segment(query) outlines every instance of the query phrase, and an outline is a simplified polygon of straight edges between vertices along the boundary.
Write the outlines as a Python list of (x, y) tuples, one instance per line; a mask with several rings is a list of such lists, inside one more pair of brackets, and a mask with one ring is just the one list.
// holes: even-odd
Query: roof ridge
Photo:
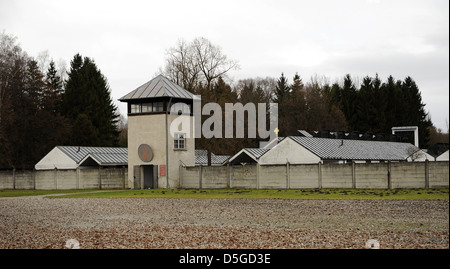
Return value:
[[(188, 91), (182, 87), (161, 74), (159, 75), (135, 89), (118, 100), (121, 101), (125, 101), (133, 99), (148, 98), (166, 97), (170, 97), (184, 99), (194, 99), (194, 94)], [(153, 82), (155, 85), (153, 88), (149, 90), (148, 89)], [(158, 84), (161, 88), (156, 89)]]

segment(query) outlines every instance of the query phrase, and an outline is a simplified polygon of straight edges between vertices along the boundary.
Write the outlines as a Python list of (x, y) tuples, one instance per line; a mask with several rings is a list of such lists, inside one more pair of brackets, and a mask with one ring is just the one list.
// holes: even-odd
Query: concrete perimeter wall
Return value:
[[(449, 161), (440, 161), (438, 162), (406, 162), (361, 164), (357, 163), (347, 164), (311, 164), (295, 165), (287, 163), (286, 165), (263, 165), (211, 166), (179, 167), (181, 188), (243, 188), (268, 189), (272, 188), (283, 189), (328, 188), (371, 188), (380, 189), (389, 188), (393, 189), (400, 188), (449, 188)], [(127, 168), (108, 168), (100, 169), (55, 170), (19, 171), (14, 170), (0, 171), (0, 189), (85, 189), (124, 189), (129, 187), (127, 183), (128, 172)]]
[(33, 171), (29, 170), (22, 171), (18, 170), (14, 170), (0, 171), (0, 189), (25, 189), (48, 190), (79, 189), (122, 189), (127, 188), (127, 168), (105, 168), (97, 169), (55, 170), (37, 170)]
[(311, 164), (295, 165), (287, 163), (286, 165), (257, 165), (215, 166), (207, 167), (203, 166), (187, 167), (180, 166), (180, 176), (181, 188), (253, 188), (268, 189), (272, 188), (283, 189), (318, 188), (361, 188), (384, 189), (409, 188), (449, 188), (449, 161), (443, 162), (408, 162), (386, 163), (366, 163), (338, 164)]

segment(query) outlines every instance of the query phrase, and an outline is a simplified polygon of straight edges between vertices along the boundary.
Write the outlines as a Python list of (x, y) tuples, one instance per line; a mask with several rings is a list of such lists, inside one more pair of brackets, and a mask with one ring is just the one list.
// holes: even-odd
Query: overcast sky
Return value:
[(35, 58), (45, 50), (57, 62), (63, 60), (68, 64), (76, 53), (93, 58), (110, 84), (112, 95), (122, 114), (126, 114), (126, 106), (116, 100), (151, 79), (164, 64), (165, 50), (176, 45), (179, 39), (190, 41), (196, 37), (204, 37), (220, 47), (228, 57), (239, 61), (241, 68), (229, 74), (235, 81), (246, 78), (269, 77), (279, 78), (282, 71), (291, 83), (296, 71), (306, 83), (313, 75), (326, 76), (331, 83), (341, 80), (347, 74), (361, 78), (377, 74), (384, 82), (389, 75), (401, 80), (410, 75), (419, 86), (423, 100), (435, 126), (447, 132), (449, 115), (449, 0), (337, 0), (291, 1), (280, 0), (264, 1), (231, 0), (223, 1), (170, 1), (120, 1), (78, 0), (74, 1), (54, 0), (0, 0), (0, 31), (16, 36), (23, 50)]

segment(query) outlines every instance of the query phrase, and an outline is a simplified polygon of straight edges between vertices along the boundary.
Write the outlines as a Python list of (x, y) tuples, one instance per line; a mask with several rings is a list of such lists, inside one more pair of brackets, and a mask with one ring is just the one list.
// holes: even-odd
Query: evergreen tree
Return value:
[(357, 123), (356, 105), (357, 95), (357, 91), (349, 74), (344, 77), (344, 82), (343, 86), (340, 90), (339, 94), (339, 98), (340, 108), (344, 114), (350, 128), (356, 130), (360, 127)]
[[(346, 75), (342, 87), (337, 84), (333, 85), (330, 90), (330, 103), (338, 105), (344, 113), (345, 117), (348, 122), (350, 131), (370, 132), (375, 134), (380, 133), (387, 135), (391, 134), (391, 128), (395, 126), (419, 126), (419, 145), (422, 149), (427, 147), (430, 139), (430, 131), (432, 124), (431, 120), (425, 110), (425, 104), (423, 104), (420, 92), (417, 85), (411, 77), (406, 77), (403, 81), (399, 80), (395, 80), (392, 76), (388, 77), (386, 82), (382, 83), (377, 74), (374, 79), (366, 75), (358, 90), (353, 84), (350, 75)], [(412, 142), (412, 134), (407, 141)]]
[(302, 81), (302, 80), (298, 74), (297, 72), (293, 78), (293, 84), (291, 85), (291, 89), (292, 93), (295, 93), (303, 89), (304, 85)]
[(57, 74), (57, 70), (56, 70), (54, 61), (51, 61), (48, 69), (46, 75), (45, 83), (45, 87), (43, 93), (42, 108), (54, 113), (58, 113), (61, 101), (62, 89), (63, 87), (61, 78)]
[(280, 129), (279, 136), (285, 136), (289, 135), (292, 131), (290, 127), (293, 127), (293, 125), (289, 123), (289, 117), (293, 115), (289, 115), (288, 111), (291, 111), (293, 102), (290, 100), (291, 87), (290, 87), (286, 78), (283, 73), (282, 73), (280, 78), (277, 81), (274, 93), (272, 100), (273, 102), (278, 103), (278, 117), (279, 131)]
[(286, 77), (285, 78), (283, 73), (282, 73), (280, 78), (278, 79), (274, 94), (274, 96), (272, 100), (273, 102), (281, 104), (286, 96), (287, 99), (291, 90), (288, 84)]
[(73, 129), (72, 134), (71, 141), (73, 145), (82, 146), (94, 146), (100, 144), (98, 132), (86, 114), (79, 114), (73, 124)]
[(377, 73), (372, 83), (373, 87), (372, 95), (373, 97), (371, 109), (374, 114), (374, 126), (372, 132), (379, 134), (387, 134), (390, 132), (385, 132), (386, 128), (385, 123), (387, 119), (388, 115), (386, 114), (387, 104), (387, 96), (383, 92), (382, 83)]
[(45, 77), (39, 113), (39, 119), (44, 127), (39, 134), (40, 138), (40, 141), (36, 147), (40, 147), (41, 154), (41, 158), (57, 145), (65, 145), (69, 140), (71, 127), (68, 119), (61, 115), (60, 110), (63, 87), (61, 78), (57, 74), (54, 62), (51, 61)]
[[(61, 107), (62, 114), (68, 118), (74, 126), (74, 124), (80, 114), (85, 114), (93, 126), (95, 131), (89, 137), (96, 135), (97, 139), (91, 140), (91, 146), (116, 146), (118, 142), (118, 129), (117, 131), (118, 116), (116, 112), (117, 109), (111, 98), (109, 86), (106, 79), (97, 67), (93, 60), (87, 57), (82, 58), (80, 54), (76, 54), (71, 62), (71, 67), (62, 100)], [(71, 144), (74, 145), (83, 138), (75, 137), (76, 133), (73, 132)]]
[(320, 86), (316, 83), (308, 83), (305, 87), (305, 97), (306, 101), (303, 109), (302, 109), (296, 113), (303, 116), (304, 120), (303, 125), (297, 125), (297, 127), (301, 126), (301, 128), (310, 132), (321, 130), (331, 130), (338, 131), (347, 129), (347, 123), (341, 110), (334, 105), (330, 105), (327, 94), (330, 90), (329, 85)]
[(30, 58), (27, 62), (26, 69), (23, 79), (24, 84), (22, 90), (16, 93), (15, 97), (20, 99), (15, 100), (15, 109), (20, 113), (15, 113), (14, 135), (16, 141), (14, 145), (16, 149), (13, 154), (17, 167), (30, 169), (38, 160), (40, 154), (38, 146), (38, 143), (41, 142), (40, 135), (41, 130), (46, 127), (42, 125), (41, 119), (38, 115), (40, 98), (43, 87), (43, 78), (44, 76), (39, 69), (36, 61)]
[(359, 131), (364, 132), (371, 131), (375, 123), (374, 117), (376, 112), (374, 107), (374, 103), (373, 82), (371, 77), (366, 76), (363, 80), (358, 93), (358, 98), (357, 102), (356, 109), (357, 116), (355, 125), (357, 125)]
[(432, 125), (431, 121), (425, 111), (420, 92), (415, 82), (412, 78), (408, 76), (404, 80), (402, 84), (403, 101), (404, 101), (406, 106), (404, 112), (405, 118), (403, 124), (407, 126), (419, 126), (419, 147), (425, 148), (429, 146), (428, 144), (430, 137), (430, 133), (429, 129)]
[(265, 103), (265, 94), (260, 85), (257, 86), (254, 80), (250, 79), (249, 79), (245, 81), (243, 81), (239, 82), (244, 84), (243, 85), (240, 91), (239, 96), (239, 102), (243, 103), (245, 106), (245, 104), (250, 102), (255, 104), (256, 105), (259, 103)]
[(385, 114), (388, 115), (385, 120), (382, 124), (382, 132), (387, 134), (391, 133), (391, 128), (397, 125), (397, 123), (402, 121), (398, 116), (399, 114), (402, 115), (401, 110), (402, 103), (397, 102), (397, 100), (401, 100), (401, 97), (398, 96), (398, 91), (397, 83), (391, 74), (385, 83), (383, 83), (381, 87), (383, 96), (385, 96), (386, 102)]

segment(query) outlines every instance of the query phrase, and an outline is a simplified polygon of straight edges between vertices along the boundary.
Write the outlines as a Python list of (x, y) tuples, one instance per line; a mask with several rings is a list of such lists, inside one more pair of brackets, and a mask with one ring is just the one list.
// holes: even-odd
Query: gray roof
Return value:
[(90, 153), (87, 155), (95, 161), (100, 165), (127, 165), (128, 163), (128, 153)]
[[(195, 164), (198, 165), (207, 165), (208, 163), (208, 161), (207, 150), (202, 150), (196, 149), (195, 152)], [(224, 164), (230, 157), (231, 156), (223, 155), (216, 155), (213, 153), (211, 153), (211, 164), (220, 165)]]
[(114, 164), (128, 164), (128, 148), (110, 147), (94, 147), (72, 146), (57, 146), (58, 150), (59, 149), (72, 159), (78, 164), (85, 159), (88, 155), (94, 159), (99, 165)]
[(257, 159), (258, 159), (268, 151), (271, 149), (254, 148), (245, 148), (243, 149), (252, 155)]
[(311, 137), (290, 136), (290, 138), (322, 159), (353, 160), (375, 160), (398, 161), (403, 161), (420, 149), (409, 143), (405, 143), (381, 141), (352, 140)]
[(271, 149), (259, 148), (244, 148), (230, 159), (230, 163), (239, 163), (251, 161), (249, 162), (257, 161), (263, 155)]
[(169, 97), (184, 99), (194, 99), (194, 95), (190, 92), (184, 89), (178, 85), (172, 82), (167, 78), (162, 75), (158, 75), (158, 76), (149, 81), (126, 95), (119, 99), (119, 101), (126, 101), (130, 100), (146, 98)]
[(300, 135), (300, 136), (309, 137), (314, 137), (312, 135), (305, 130), (298, 130), (298, 131)]

